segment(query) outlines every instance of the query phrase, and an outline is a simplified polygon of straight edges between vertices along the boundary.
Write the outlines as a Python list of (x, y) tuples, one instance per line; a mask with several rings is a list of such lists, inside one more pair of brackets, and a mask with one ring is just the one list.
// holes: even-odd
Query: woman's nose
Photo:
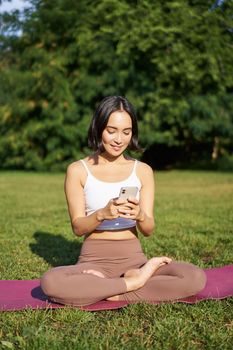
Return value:
[(122, 137), (120, 133), (116, 135), (114, 141), (118, 143), (121, 143), (122, 141)]

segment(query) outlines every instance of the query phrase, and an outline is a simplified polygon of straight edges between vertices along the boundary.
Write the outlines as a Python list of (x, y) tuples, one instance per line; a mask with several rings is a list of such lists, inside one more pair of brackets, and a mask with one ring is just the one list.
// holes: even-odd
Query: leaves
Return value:
[[(0, 88), (0, 130), (2, 138), (0, 142), (0, 158), (2, 167), (14, 166), (14, 162), (27, 169), (61, 167), (87, 152), (86, 132), (95, 106), (106, 95), (126, 95), (135, 106), (138, 112), (142, 147), (158, 144), (181, 147), (190, 152), (189, 157), (193, 158), (192, 145), (198, 144), (211, 145), (215, 137), (220, 137), (223, 153), (231, 152), (232, 144), (232, 92), (233, 88), (232, 43), (232, 2), (225, 0), (221, 7), (212, 7), (212, 1), (153, 1), (143, 0), (136, 2), (121, 0), (78, 1), (68, 0), (53, 1), (43, 0), (33, 0), (31, 8), (26, 10), (22, 16), (16, 14), (3, 16), (1, 55), (0, 64), (1, 73)], [(8, 33), (20, 23), (22, 33), (18, 35)], [(34, 161), (26, 161), (34, 157)]]

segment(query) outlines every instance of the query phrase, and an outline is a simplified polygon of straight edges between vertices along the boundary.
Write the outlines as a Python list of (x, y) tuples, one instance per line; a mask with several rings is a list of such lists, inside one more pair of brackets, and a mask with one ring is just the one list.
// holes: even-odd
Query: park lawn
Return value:
[[(194, 305), (165, 303), (157, 305), (139, 304), (118, 310), (97, 312), (88, 312), (70, 308), (55, 310), (26, 310), (15, 312), (0, 313), (0, 349), (47, 349), (51, 350), (72, 349), (154, 349), (158, 350), (225, 349), (232, 349), (233, 339), (233, 297), (219, 301), (207, 301)], [(155, 214), (157, 227), (153, 237), (141, 238), (142, 245), (148, 257), (156, 255), (168, 255), (176, 259), (192, 262), (202, 267), (222, 266), (233, 263), (233, 176), (229, 173), (193, 171), (156, 172), (156, 197)], [(0, 269), (1, 279), (26, 279), (39, 278), (49, 267), (75, 263), (79, 253), (82, 239), (75, 237), (71, 231), (63, 189), (64, 174), (13, 172), (0, 172), (0, 191), (1, 195), (0, 208)]]

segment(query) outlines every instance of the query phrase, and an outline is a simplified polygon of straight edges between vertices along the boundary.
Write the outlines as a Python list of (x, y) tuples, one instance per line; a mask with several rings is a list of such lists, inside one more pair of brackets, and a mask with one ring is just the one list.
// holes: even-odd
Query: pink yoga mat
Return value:
[[(66, 306), (50, 302), (41, 289), (39, 284), (40, 280), (36, 279), (34, 280), (0, 280), (0, 310), (5, 311), (9, 311), (20, 310), (28, 308), (34, 309), (57, 308), (62, 308)], [(201, 292), (194, 296), (183, 299), (177, 300), (177, 302), (191, 303), (196, 303), (203, 300), (212, 299), (222, 299), (233, 296), (233, 265), (230, 265), (221, 267), (206, 269), (204, 270), (207, 276), (207, 283), (205, 288)], [(89, 311), (117, 309), (127, 306), (128, 302), (123, 302), (107, 301), (103, 300), (91, 305), (80, 308)], [(151, 304), (158, 304), (156, 301)]]

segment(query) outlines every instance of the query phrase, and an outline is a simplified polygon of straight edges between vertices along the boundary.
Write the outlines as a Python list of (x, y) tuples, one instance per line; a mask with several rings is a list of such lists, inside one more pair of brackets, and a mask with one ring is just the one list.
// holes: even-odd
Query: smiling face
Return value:
[(123, 110), (124, 111), (116, 111), (111, 114), (109, 118), (106, 126), (102, 134), (102, 144), (106, 152), (110, 155), (114, 157), (118, 157), (120, 155), (125, 151), (129, 144), (131, 140), (132, 134), (132, 121), (130, 116), (127, 112)]

